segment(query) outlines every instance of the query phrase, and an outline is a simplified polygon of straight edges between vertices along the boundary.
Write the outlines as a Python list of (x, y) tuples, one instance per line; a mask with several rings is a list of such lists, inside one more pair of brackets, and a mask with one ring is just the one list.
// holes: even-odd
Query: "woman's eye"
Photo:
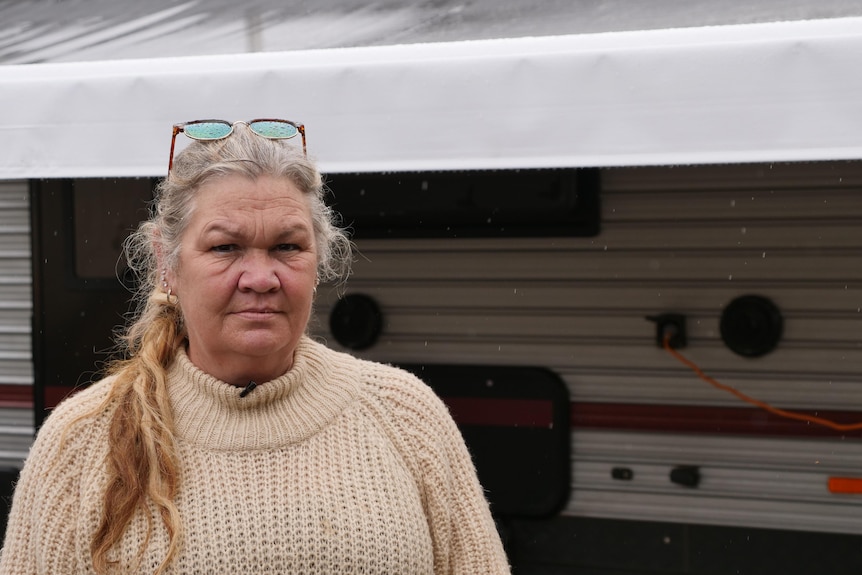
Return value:
[(228, 253), (234, 250), (237, 247), (233, 244), (223, 244), (219, 245), (213, 246), (212, 251), (222, 253)]
[(275, 250), (283, 252), (288, 251), (294, 251), (299, 249), (298, 245), (287, 243), (282, 244), (275, 245)]

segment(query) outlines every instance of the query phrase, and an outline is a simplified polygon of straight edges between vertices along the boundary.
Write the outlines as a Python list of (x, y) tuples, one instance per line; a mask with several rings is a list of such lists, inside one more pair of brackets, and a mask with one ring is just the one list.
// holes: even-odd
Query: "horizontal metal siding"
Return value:
[[(33, 384), (32, 329), (32, 280), (30, 222), (28, 185), (26, 181), (0, 182), (0, 387), (0, 409), (0, 466), (21, 466), (33, 437), (33, 408), (17, 406), (21, 387), (32, 389)], [(5, 401), (4, 394), (12, 396), (13, 401)]]
[[(641, 433), (576, 431), (573, 437), (576, 453), (573, 463), (573, 492), (565, 512), (576, 516), (649, 519), (770, 528), (791, 528), (814, 531), (833, 531), (862, 534), (859, 496), (830, 494), (827, 487), (828, 476), (858, 476), (862, 450), (861, 441), (839, 441), (712, 437)], [(697, 489), (681, 486), (669, 481), (670, 470), (679, 465), (699, 466), (702, 480)], [(632, 479), (627, 481), (613, 480), (611, 470), (621, 466), (632, 471)]]
[(31, 410), (16, 408), (0, 408), (0, 447), (0, 467), (21, 467), (33, 440), (33, 415)]
[[(862, 253), (862, 164), (840, 162), (773, 165), (744, 165), (609, 169), (602, 171), (602, 233), (594, 238), (564, 238), (362, 241), (348, 292), (364, 292), (378, 300), (385, 316), (384, 334), (378, 344), (361, 355), (381, 361), (548, 366), (563, 377), (575, 402), (591, 402), (743, 406), (731, 395), (708, 386), (656, 345), (654, 325), (645, 318), (665, 311), (688, 315), (689, 346), (682, 352), (717, 380), (784, 408), (862, 410)], [(746, 489), (745, 474), (761, 475), (756, 461), (718, 495), (700, 489), (681, 496), (641, 484), (625, 493), (630, 505), (612, 505), (619, 486), (591, 481), (584, 474), (596, 465), (577, 430), (573, 437), (574, 493), (567, 514), (858, 532), (862, 529), (846, 517), (862, 513), (862, 500), (826, 494), (808, 501), (800, 494), (777, 502)], [(781, 308), (786, 328), (777, 350), (754, 360), (737, 356), (720, 341), (720, 312), (734, 297), (752, 292), (769, 297)], [(815, 457), (796, 462), (797, 440), (775, 438), (777, 469), (825, 484), (827, 472)], [(673, 443), (698, 439), (677, 434), (643, 454), (645, 468), (663, 469), (674, 459)], [(319, 300), (316, 333), (337, 347), (325, 324), (337, 293), (324, 289)], [(849, 445), (858, 451), (858, 440), (818, 439), (814, 445), (824, 456)], [(715, 511), (721, 501), (740, 510), (729, 519), (720, 518)], [(724, 472), (706, 455), (703, 463), (714, 478)], [(718, 438), (719, 442), (745, 447), (745, 439)], [(763, 513), (762, 506), (775, 506), (775, 512)]]

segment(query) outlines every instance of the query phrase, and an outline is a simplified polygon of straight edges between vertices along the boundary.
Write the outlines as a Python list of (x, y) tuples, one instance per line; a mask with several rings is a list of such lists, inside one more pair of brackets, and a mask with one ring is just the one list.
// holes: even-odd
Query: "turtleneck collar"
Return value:
[(208, 449), (221, 450), (241, 450), (272, 449), (304, 440), (319, 431), (342, 412), (355, 399), (358, 388), (358, 377), (355, 360), (350, 356), (333, 351), (305, 336), (296, 348), (293, 366), (287, 373), (269, 382), (257, 382), (258, 386), (244, 397), (240, 397), (241, 388), (225, 383), (202, 371), (190, 361), (184, 349), (180, 349), (168, 373), (168, 391), (173, 411), (176, 436), (180, 439)]

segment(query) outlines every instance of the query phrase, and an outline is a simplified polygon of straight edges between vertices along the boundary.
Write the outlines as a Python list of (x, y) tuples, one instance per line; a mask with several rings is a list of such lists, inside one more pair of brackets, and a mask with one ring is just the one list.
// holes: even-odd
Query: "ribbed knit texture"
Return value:
[[(281, 378), (261, 384), (245, 398), (239, 398), (240, 389), (219, 381), (196, 368), (182, 351), (169, 372), (169, 390), (174, 413), (182, 476), (177, 502), (186, 530), (182, 550), (169, 573), (404, 574), (509, 574), (506, 558), (467, 450), (446, 408), (427, 386), (405, 371), (339, 354), (305, 337), (297, 350), (293, 368)], [(110, 410), (72, 426), (61, 449), (60, 436), (74, 418), (101, 403), (111, 383), (108, 378), (63, 402), (47, 419), (31, 451), (17, 487), (0, 564), (0, 574), (92, 573), (89, 545), (98, 522), (106, 480), (105, 459)], [(146, 518), (138, 515), (111, 557), (132, 566), (146, 532)], [(140, 571), (151, 573), (167, 554), (167, 536), (159, 518), (154, 515), (155, 530)]]

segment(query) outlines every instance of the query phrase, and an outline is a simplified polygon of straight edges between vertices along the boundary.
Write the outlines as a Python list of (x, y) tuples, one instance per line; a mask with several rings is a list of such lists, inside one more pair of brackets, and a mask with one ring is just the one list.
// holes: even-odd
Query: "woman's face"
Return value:
[(198, 190), (191, 218), (182, 237), (177, 269), (168, 275), (168, 282), (181, 305), (189, 340), (189, 358), (199, 368), (225, 382), (244, 387), (251, 379), (259, 383), (278, 377), (291, 368), (295, 346), (305, 330), (310, 316), (317, 273), (317, 250), (309, 205), (303, 194), (291, 181), (264, 176), (251, 180), (235, 174), (209, 181)]

